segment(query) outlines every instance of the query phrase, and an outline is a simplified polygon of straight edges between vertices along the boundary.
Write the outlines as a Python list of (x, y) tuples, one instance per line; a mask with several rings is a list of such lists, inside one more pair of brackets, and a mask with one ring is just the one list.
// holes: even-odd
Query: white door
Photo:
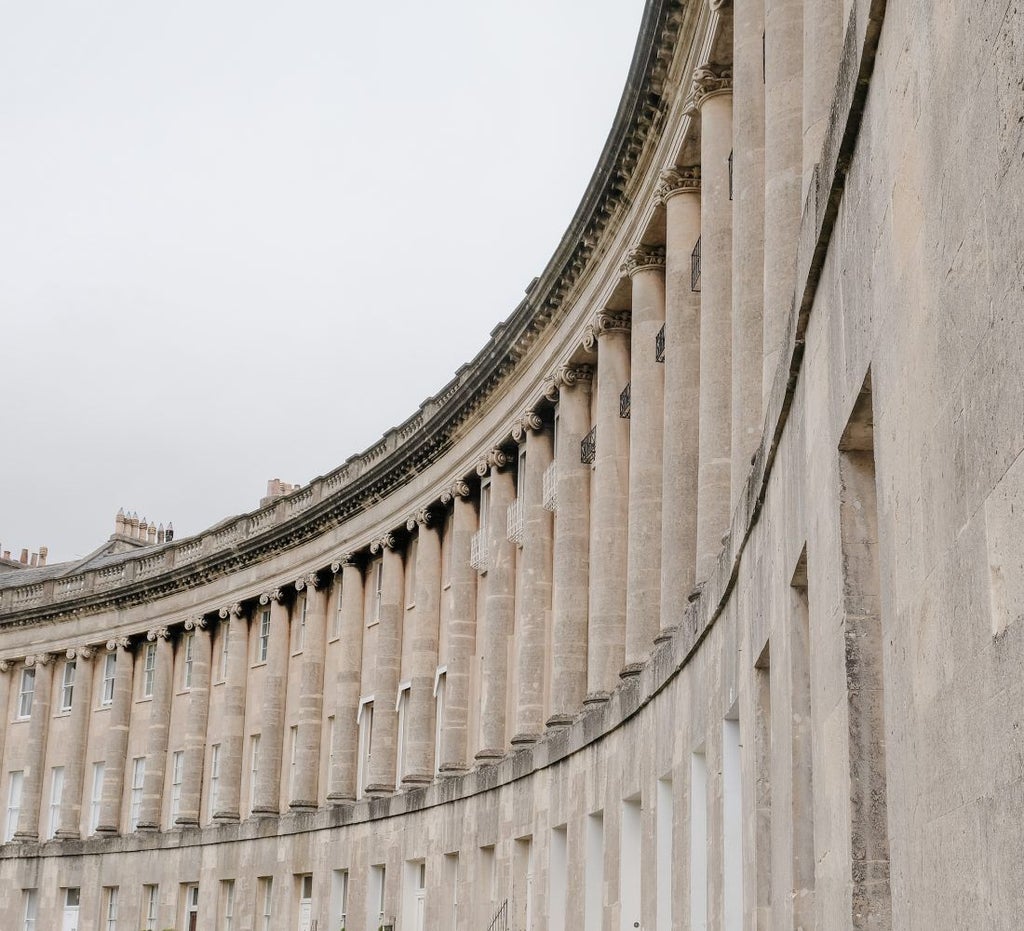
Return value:
[(312, 904), (311, 900), (312, 892), (312, 875), (304, 875), (300, 881), (300, 894), (298, 914), (298, 931), (311, 931), (312, 919)]
[(415, 931), (425, 931), (425, 890), (421, 889), (417, 891), (415, 901), (415, 910), (414, 927)]
[(78, 931), (78, 923), (80, 896), (80, 889), (73, 887), (66, 889), (63, 918), (62, 931)]

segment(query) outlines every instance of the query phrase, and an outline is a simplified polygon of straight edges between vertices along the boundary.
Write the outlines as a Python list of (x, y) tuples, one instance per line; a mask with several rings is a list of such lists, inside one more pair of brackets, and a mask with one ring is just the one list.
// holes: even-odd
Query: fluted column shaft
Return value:
[(764, 50), (765, 158), (763, 348), (762, 392), (765, 410), (782, 352), (788, 318), (794, 298), (796, 253), (801, 211), (802, 137), (803, 0), (764, 0)]
[(305, 629), (300, 666), (299, 699), (295, 774), (289, 804), (291, 809), (316, 809), (318, 802), (318, 778), (320, 771), (320, 747), (322, 730), (324, 678), (324, 654), (326, 643), (327, 589), (319, 587), (318, 577), (314, 574), (296, 583), (305, 593)]
[(662, 631), (667, 631), (680, 623), (687, 598), (695, 585), (699, 428), (700, 333), (700, 294), (691, 288), (691, 253), (700, 235), (700, 169), (693, 167), (664, 171), (661, 194), (666, 210), (666, 324), (665, 347), (665, 406), (663, 444), (661, 605), (660, 610)]
[(92, 708), (91, 703), (93, 675), (92, 650), (76, 650), (72, 658), (76, 664), (70, 719), (70, 732), (67, 737), (66, 758), (63, 787), (56, 836), (64, 838), (75, 838), (81, 835), (81, 817), (89, 726)]
[(329, 779), (328, 800), (337, 803), (355, 800), (358, 763), (358, 737), (357, 714), (360, 690), (364, 618), (364, 591), (362, 570), (348, 554), (337, 566), (341, 573), (341, 603), (340, 640), (342, 645), (335, 682), (335, 715), (333, 757), (334, 763)]
[(50, 717), (54, 658), (46, 653), (33, 658), (33, 664), (36, 671), (23, 775), (21, 807), (14, 839), (32, 840), (37, 838), (41, 798), (43, 769), (45, 761)]
[(186, 713), (184, 763), (179, 810), (175, 825), (198, 826), (205, 757), (210, 695), (212, 640), (204, 619), (186, 621), (186, 629), (192, 631), (192, 678)]
[(630, 378), (630, 339), (628, 314), (601, 313), (595, 325), (598, 354), (596, 417), (596, 452), (591, 533), (590, 613), (588, 635), (588, 668), (587, 701), (605, 701), (618, 683), (625, 656), (625, 633), (627, 553), (628, 497), (629, 473), (629, 420), (620, 416), (620, 395)]
[(212, 815), (214, 821), (235, 822), (240, 819), (242, 773), (244, 764), (246, 691), (249, 665), (248, 656), (249, 633), (247, 620), (241, 605), (236, 604), (221, 610), (220, 617), (227, 622), (227, 656), (221, 713), (219, 717), (220, 775), (216, 805)]
[(427, 783), (433, 780), (435, 733), (434, 673), (437, 667), (441, 585), (441, 540), (438, 530), (430, 525), (431, 512), (421, 512), (418, 519), (410, 521), (417, 533), (414, 608), (409, 635), (411, 643), (410, 687), (407, 710), (407, 737), (405, 744), (403, 773), (397, 774), (403, 784)]
[(389, 536), (389, 543), (376, 545), (383, 555), (381, 610), (376, 639), (376, 664), (374, 676), (374, 699), (370, 770), (366, 788), (367, 794), (386, 794), (394, 791), (397, 747), (397, 718), (396, 703), (400, 672), (402, 631), (402, 622), (404, 610), (404, 569), (402, 556)]
[(448, 647), (445, 700), (441, 739), (441, 756), (438, 769), (442, 772), (459, 772), (468, 769), (468, 726), (471, 666), (476, 647), (476, 628), (477, 573), (470, 563), (472, 538), (478, 527), (478, 516), (475, 504), (468, 498), (469, 490), (465, 482), (460, 481), (455, 483), (450, 493), (453, 505), (452, 538), (449, 554), (451, 560), (447, 638)]
[(523, 510), (523, 544), (520, 556), (519, 593), (521, 601), (516, 629), (516, 692), (512, 744), (530, 743), (539, 738), (544, 731), (545, 661), (550, 632), (552, 577), (553, 516), (543, 505), (543, 478), (553, 456), (551, 432), (538, 415), (529, 411), (522, 421), (526, 448), (524, 474), (519, 476), (519, 495)]
[(512, 474), (493, 453), (490, 468), (490, 513), (487, 520), (488, 570), (481, 645), (482, 672), (481, 681), (481, 747), (475, 758), (482, 761), (504, 756), (507, 740), (506, 729), (506, 713), (508, 698), (509, 643), (515, 621), (515, 593), (516, 545), (507, 539), (507, 509), (515, 499), (515, 486)]
[(252, 814), (275, 815), (280, 813), (281, 793), (280, 786), (284, 740), (284, 718), (287, 689), (290, 633), (288, 608), (280, 591), (261, 596), (260, 604), (269, 604), (271, 612), (267, 657), (262, 687), (261, 722), (258, 767)]
[(591, 392), (593, 369), (589, 366), (574, 366), (561, 370), (554, 381), (558, 391), (558, 434), (555, 451), (557, 500), (554, 523), (551, 661), (551, 715), (546, 723), (551, 727), (570, 723), (583, 704), (587, 686), (590, 549), (590, 502), (591, 466), (581, 461), (581, 441), (591, 428)]
[(156, 656), (153, 689), (150, 710), (145, 771), (138, 829), (155, 831), (160, 830), (168, 743), (171, 702), (173, 687), (173, 648), (168, 631), (163, 629), (149, 633), (148, 639), (156, 643)]
[(120, 828), (122, 797), (127, 756), (129, 727), (133, 694), (134, 658), (129, 640), (118, 640), (107, 643), (107, 652), (116, 651), (116, 660), (113, 693), (104, 752), (104, 781), (100, 815), (97, 833), (106, 834), (117, 834)]
[(630, 382), (631, 390), (627, 573), (625, 664), (621, 675), (637, 674), (648, 656), (659, 628), (661, 569), (662, 483), (664, 415), (664, 369), (656, 358), (655, 344), (657, 335), (665, 323), (665, 271), (663, 250), (642, 247), (630, 254), (625, 267), (630, 276), (632, 293)]
[(762, 392), (765, 205), (764, 173), (765, 149), (763, 60), (764, 0), (750, 0), (734, 6), (733, 191), (732, 364), (732, 441), (731, 510), (735, 510), (751, 467), (751, 460), (760, 440), (764, 419)]
[(697, 521), (697, 583), (703, 583), (714, 569), (730, 519), (731, 443), (731, 306), (732, 206), (728, 198), (728, 158), (732, 144), (732, 97), (729, 89), (709, 93), (701, 99), (701, 158), (702, 162), (700, 375), (698, 500)]

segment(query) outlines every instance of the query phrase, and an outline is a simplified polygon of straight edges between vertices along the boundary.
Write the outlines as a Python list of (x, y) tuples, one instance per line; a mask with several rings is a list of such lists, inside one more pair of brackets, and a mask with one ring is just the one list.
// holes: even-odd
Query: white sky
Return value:
[(118, 506), (175, 526), (178, 538), (257, 506), (269, 477), (304, 483), (368, 446), (449, 380), (520, 301), (525, 287), (542, 269), (572, 217), (607, 136), (622, 91), (643, 7), (642, 0), (545, 0), (375, 3), (247, 0), (88, 3), (4, 0), (0, 7), (0, 543), (14, 553), (48, 544), (51, 562), (82, 556), (108, 538)]

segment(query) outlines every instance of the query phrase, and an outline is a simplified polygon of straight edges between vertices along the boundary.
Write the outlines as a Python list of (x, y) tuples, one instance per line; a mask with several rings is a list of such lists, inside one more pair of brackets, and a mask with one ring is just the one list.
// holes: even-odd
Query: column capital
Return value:
[(166, 627), (159, 627), (151, 629), (147, 632), (146, 637), (148, 641), (153, 642), (157, 641), (158, 639), (167, 640), (170, 638), (170, 630)]
[(664, 272), (665, 266), (665, 246), (651, 246), (639, 245), (628, 253), (624, 262), (620, 268), (621, 272), (631, 278), (639, 272), (651, 269)]
[(732, 73), (731, 68), (713, 65), (709, 63), (695, 69), (692, 80), (690, 95), (685, 105), (685, 113), (692, 117), (699, 111), (704, 103), (712, 97), (722, 94), (732, 94)]
[(544, 393), (546, 398), (553, 402), (557, 400), (561, 389), (565, 387), (571, 387), (581, 382), (588, 383), (592, 381), (594, 373), (594, 366), (587, 364), (563, 364), (550, 376), (546, 379)]
[(127, 637), (122, 637), (118, 638), (113, 638), (107, 641), (105, 645), (108, 652), (114, 652), (120, 649), (126, 651), (130, 649), (131, 643), (130, 639)]
[(539, 431), (543, 425), (543, 420), (537, 412), (529, 408), (514, 422), (511, 433), (513, 438), (518, 444), (525, 440), (527, 433)]
[(393, 533), (389, 530), (379, 538), (371, 541), (369, 549), (372, 555), (376, 555), (386, 550), (395, 550), (397, 547), (397, 542)]
[(334, 575), (348, 567), (353, 567), (357, 565), (356, 554), (349, 552), (343, 554), (336, 560), (331, 563), (331, 570)]
[(48, 653), (39, 653), (26, 656), (25, 661), (25, 666), (31, 668), (38, 666), (46, 666), (50, 663), (55, 660), (55, 655)]
[(504, 451), (497, 447), (495, 447), (488, 452), (486, 457), (477, 462), (475, 469), (478, 476), (485, 477), (490, 469), (500, 470), (507, 466), (510, 462), (510, 458)]
[(313, 589), (317, 589), (321, 583), (319, 575), (315, 572), (311, 572), (295, 580), (294, 585), (297, 592), (302, 591), (308, 587)]
[(440, 498), (442, 505), (447, 505), (456, 498), (468, 498), (470, 494), (470, 489), (468, 483), (461, 479), (454, 482), (449, 488), (442, 492)]
[(0, 660), (0, 673), (5, 673), (9, 671), (12, 667), (12, 663), (9, 659)]
[(205, 630), (208, 623), (204, 615), (194, 615), (186, 618), (184, 622), (184, 628), (186, 631), (201, 630)]
[(244, 613), (244, 609), (240, 603), (236, 602), (228, 606), (222, 607), (218, 612), (219, 617), (223, 620), (227, 620), (234, 617), (240, 617)]
[(731, 8), (733, 5), (733, 0), (709, 0), (709, 6), (712, 11), (719, 11)]
[(433, 522), (434, 515), (429, 505), (419, 509), (406, 520), (406, 529), (410, 532), (416, 530), (418, 526), (428, 527)]
[(260, 605), (269, 605), (272, 601), (275, 602), (280, 603), (284, 601), (284, 593), (279, 587), (272, 590), (261, 594), (260, 593), (258, 600)]
[(90, 646), (80, 646), (67, 649), (65, 655), (67, 660), (90, 660), (93, 656), (95, 652), (94, 648)]
[(670, 167), (663, 170), (659, 176), (659, 182), (656, 192), (656, 199), (663, 204), (678, 194), (689, 193), (699, 194), (701, 189), (701, 173), (700, 164), (680, 167)]
[(629, 332), (631, 327), (631, 313), (627, 311), (613, 311), (603, 310), (594, 315), (584, 334), (583, 341), (584, 348), (588, 351), (593, 351), (599, 338), (613, 332)]

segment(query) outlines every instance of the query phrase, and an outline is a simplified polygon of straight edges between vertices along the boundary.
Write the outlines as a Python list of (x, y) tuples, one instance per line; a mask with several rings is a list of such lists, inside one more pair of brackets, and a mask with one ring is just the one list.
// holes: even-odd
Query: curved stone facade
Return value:
[[(409, 419), (329, 475), (201, 534), (71, 565), (43, 566), (0, 574), (0, 797), (4, 802), (0, 919), (3, 928), (434, 929), (669, 929), (1011, 927), (1024, 904), (1016, 867), (1022, 810), (1019, 733), (1024, 469), (1020, 230), (1024, 142), (1017, 118), (1023, 25), (1016, 9), (980, 10), (962, 31), (952, 3), (915, 11), (876, 0), (767, 0), (737, 5), (649, 0), (616, 122), (581, 206), (548, 266), (477, 357)], [(982, 105), (957, 92), (966, 72), (989, 93)]]

